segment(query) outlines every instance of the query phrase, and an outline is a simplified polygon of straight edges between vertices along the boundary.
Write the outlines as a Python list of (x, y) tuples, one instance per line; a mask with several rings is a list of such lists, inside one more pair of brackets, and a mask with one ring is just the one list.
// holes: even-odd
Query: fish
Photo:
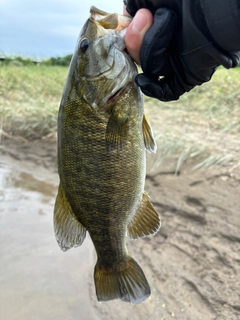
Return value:
[(54, 228), (56, 239), (61, 249), (65, 251), (82, 244), (88, 231), (98, 256), (94, 270), (95, 289), (98, 301), (107, 301), (117, 299), (134, 304), (138, 304), (150, 297), (151, 289), (141, 268), (128, 252), (126, 245), (126, 236), (136, 239), (155, 234), (160, 228), (160, 217), (153, 207), (148, 194), (144, 190), (146, 170), (146, 151), (156, 152), (156, 144), (150, 124), (144, 113), (143, 96), (134, 80), (138, 72), (135, 64), (126, 49), (124, 40), (127, 28), (131, 21), (130, 17), (105, 12), (92, 6), (90, 10), (90, 16), (82, 27), (71, 62), (59, 109), (58, 120), (58, 160), (59, 186), (54, 208)]

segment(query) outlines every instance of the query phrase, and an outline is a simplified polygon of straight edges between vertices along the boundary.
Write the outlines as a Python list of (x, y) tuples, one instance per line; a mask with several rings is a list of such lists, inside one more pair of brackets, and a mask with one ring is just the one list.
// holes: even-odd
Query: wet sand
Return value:
[(0, 318), (7, 320), (24, 320), (28, 319), (43, 320), (96, 319), (90, 302), (88, 284), (94, 261), (93, 248), (90, 238), (86, 239), (83, 246), (77, 250), (71, 250), (65, 254), (61, 251), (56, 242), (53, 231), (52, 215), (57, 184), (58, 176), (43, 168), (36, 169), (35, 165), (23, 164), (19, 166), (19, 162), (9, 157), (1, 157), (0, 164), (0, 204), (1, 208), (0, 219), (1, 231), (0, 240), (1, 244), (0, 251), (1, 260), (0, 283)]
[(178, 176), (174, 175), (175, 158), (169, 158), (160, 166), (154, 167), (154, 158), (150, 158), (147, 171), (146, 188), (155, 207), (161, 216), (162, 224), (160, 232), (155, 236), (128, 242), (129, 251), (143, 269), (151, 287), (152, 295), (147, 301), (135, 306), (119, 301), (100, 303), (96, 300), (92, 275), (95, 262), (95, 254), (90, 238), (86, 239), (82, 246), (65, 253), (59, 249), (53, 233), (52, 214), (58, 179), (56, 171), (56, 151), (54, 146), (44, 143), (29, 145), (20, 145), (9, 141), (0, 147), (0, 202), (1, 246), (0, 301), (1, 305), (0, 318), (11, 320), (35, 319), (48, 320), (74, 319), (87, 320), (96, 319), (167, 320), (171, 319), (186, 320), (240, 320), (240, 180), (239, 169), (230, 173), (225, 167), (218, 167), (191, 172), (192, 163), (183, 166)]
[(168, 161), (162, 168), (156, 168), (148, 171), (146, 182), (146, 189), (149, 193), (154, 206), (161, 215), (162, 225), (160, 232), (154, 236), (135, 241), (129, 241), (129, 251), (142, 267), (150, 284), (152, 291), (151, 298), (139, 306), (127, 305), (123, 307), (116, 301), (102, 307), (97, 307), (101, 315), (101, 319), (118, 320), (118, 314), (122, 314), (122, 319), (136, 320), (141, 319), (155, 319), (168, 320), (172, 319), (185, 320), (240, 320), (240, 314), (240, 182), (239, 178), (227, 176), (219, 170), (199, 171), (192, 173), (182, 170), (180, 176), (174, 176), (172, 163)]

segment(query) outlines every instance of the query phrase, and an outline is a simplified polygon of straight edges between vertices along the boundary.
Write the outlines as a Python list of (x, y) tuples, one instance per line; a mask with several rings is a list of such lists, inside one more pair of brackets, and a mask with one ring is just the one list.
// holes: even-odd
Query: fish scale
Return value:
[[(97, 297), (99, 301), (118, 299), (135, 304), (142, 302), (150, 295), (150, 288), (142, 270), (137, 263), (128, 253), (126, 246), (126, 234), (134, 239), (155, 233), (160, 227), (160, 219), (149, 200), (148, 194), (144, 191), (145, 169), (145, 150), (155, 151), (156, 147), (151, 128), (144, 114), (143, 100), (142, 95), (134, 80), (136, 73), (136, 68), (133, 62), (122, 46), (123, 29), (130, 23), (130, 19), (116, 14), (110, 15), (92, 7), (91, 16), (82, 29), (71, 64), (60, 107), (58, 121), (58, 167), (60, 183), (54, 211), (54, 224), (55, 234), (59, 245), (65, 251), (73, 247), (81, 245), (88, 231), (96, 250), (98, 259), (95, 267), (94, 276)], [(117, 30), (112, 30), (109, 26), (115, 26)], [(95, 48), (101, 44), (101, 51)]]
[[(61, 157), (60, 162), (66, 161), (71, 163), (71, 167), (66, 164), (60, 164), (60, 177), (61, 175), (61, 170), (65, 170), (64, 174), (63, 185), (70, 200), (76, 211), (92, 212), (102, 207), (107, 211), (112, 210), (111, 202), (115, 201), (118, 206), (114, 210), (119, 212), (118, 215), (121, 216), (121, 211), (125, 211), (125, 203), (131, 198), (133, 193), (141, 194), (145, 177), (144, 162), (145, 156), (143, 142), (139, 117), (140, 115), (139, 103), (133, 110), (131, 125), (132, 129), (130, 132), (126, 146), (122, 152), (114, 151), (107, 153), (106, 148), (105, 137), (107, 122), (104, 115), (96, 115), (95, 112), (88, 115), (88, 119), (83, 126), (79, 126), (81, 119), (85, 109), (82, 103), (82, 108), (76, 112), (75, 104), (67, 103), (64, 107), (67, 114), (75, 114), (74, 120), (67, 116), (65, 121), (74, 122), (78, 125), (78, 131), (73, 134), (67, 130), (64, 135), (59, 138), (62, 142), (61, 149), (61, 154), (68, 154), (68, 157)], [(84, 157), (76, 156), (76, 151), (74, 151), (79, 149)], [(73, 203), (74, 194), (79, 191), (80, 195)], [(91, 207), (91, 200), (96, 199), (98, 204)], [(76, 174), (78, 168), (83, 172)], [(66, 128), (71, 126), (65, 123)], [(111, 192), (113, 188), (116, 192)], [(132, 148), (135, 144), (135, 150)], [(81, 208), (77, 207), (81, 204)], [(88, 109), (88, 104), (85, 108)], [(98, 172), (98, 177), (95, 176)], [(82, 192), (83, 188), (86, 191)], [(105, 213), (101, 212), (102, 216)], [(61, 128), (61, 121), (59, 125)], [(134, 126), (139, 127), (135, 129)], [(139, 133), (135, 133), (135, 130)]]

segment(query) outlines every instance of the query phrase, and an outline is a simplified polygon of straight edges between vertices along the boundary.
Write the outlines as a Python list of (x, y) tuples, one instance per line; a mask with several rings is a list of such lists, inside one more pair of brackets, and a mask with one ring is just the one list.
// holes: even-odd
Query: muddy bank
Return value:
[[(4, 231), (1, 235), (1, 255), (3, 259), (1, 277), (1, 311), (3, 319), (69, 319), (124, 319), (144, 319), (214, 320), (240, 320), (240, 176), (237, 170), (230, 173), (227, 168), (219, 167), (191, 172), (192, 162), (183, 166), (178, 176), (173, 175), (176, 162), (174, 157), (168, 159), (160, 166), (154, 167), (154, 158), (150, 158), (147, 171), (146, 188), (155, 207), (161, 216), (162, 227), (158, 235), (135, 241), (128, 240), (129, 251), (143, 269), (152, 289), (152, 297), (140, 305), (132, 306), (120, 301), (105, 303), (98, 303), (95, 296), (92, 276), (95, 258), (93, 248), (89, 238), (81, 248), (71, 250), (67, 253), (61, 253), (55, 241), (52, 228), (52, 212), (58, 179), (56, 171), (56, 144), (40, 143), (25, 145), (8, 140), (1, 144), (0, 153), (1, 169), (13, 172), (14, 178), (23, 168), (25, 175), (20, 174), (21, 185), (29, 185), (22, 194), (24, 199), (15, 198), (15, 202), (3, 196), (7, 186), (1, 188), (1, 227)], [(19, 194), (14, 187), (15, 196)]]
[[(240, 180), (237, 174), (231, 175), (223, 168), (219, 168), (190, 172), (189, 166), (183, 168), (178, 176), (174, 176), (174, 164), (176, 159), (172, 158), (160, 167), (147, 170), (146, 188), (156, 209), (160, 213), (162, 224), (160, 232), (155, 236), (136, 241), (129, 241), (129, 251), (142, 267), (150, 283), (152, 290), (151, 299), (139, 306), (120, 305), (117, 301), (101, 306), (95, 305), (102, 319), (117, 319), (120, 313), (123, 319), (159, 319), (166, 320), (171, 319), (190, 320), (194, 319), (211, 320), (238, 320), (240, 316)], [(150, 163), (149, 168), (154, 166)]]

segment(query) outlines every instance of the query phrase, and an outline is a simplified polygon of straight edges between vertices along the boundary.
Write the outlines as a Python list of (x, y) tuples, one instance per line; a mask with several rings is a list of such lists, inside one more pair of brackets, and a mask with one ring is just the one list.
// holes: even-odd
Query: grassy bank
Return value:
[(9, 135), (23, 138), (27, 140), (40, 139), (56, 132), (57, 114), (58, 108), (67, 74), (67, 67), (55, 67), (30, 65), (26, 66), (16, 66), (10, 65), (0, 67), (0, 121), (2, 130)]
[(228, 70), (221, 68), (213, 75), (213, 77), (211, 81), (196, 88), (183, 96), (177, 101), (169, 103), (159, 103), (151, 99), (146, 98), (147, 104), (157, 111), (159, 108), (167, 110), (172, 115), (183, 121), (192, 121), (198, 123), (207, 122), (212, 129), (217, 129), (227, 131), (231, 131), (240, 132), (240, 68)]
[(148, 113), (154, 128), (155, 135), (157, 139), (158, 146), (157, 163), (161, 163), (162, 160), (172, 154), (177, 155), (176, 172), (186, 159), (193, 158), (197, 158), (197, 168), (202, 166), (227, 165), (231, 167), (240, 166), (240, 141), (239, 137), (240, 127), (240, 68), (228, 70), (219, 68), (213, 77), (211, 81), (196, 88), (183, 96), (177, 101), (169, 103), (162, 103), (149, 98), (145, 98)]
[[(187, 157), (208, 151), (213, 148), (216, 156), (210, 161), (214, 162), (224, 159), (231, 160), (231, 149), (235, 150), (239, 147), (240, 117), (240, 68), (225, 70), (220, 68), (209, 83), (196, 88), (175, 102), (164, 103), (145, 97), (145, 104), (147, 112), (154, 128), (155, 135), (157, 138), (160, 158), (173, 153), (178, 153), (180, 163)], [(58, 108), (67, 74), (67, 67), (56, 66), (32, 65), (21, 66), (9, 65), (2, 65), (0, 69), (0, 125), (2, 136), (12, 137), (23, 140), (51, 139), (56, 137), (56, 129)], [(230, 141), (235, 142), (229, 150)]]

